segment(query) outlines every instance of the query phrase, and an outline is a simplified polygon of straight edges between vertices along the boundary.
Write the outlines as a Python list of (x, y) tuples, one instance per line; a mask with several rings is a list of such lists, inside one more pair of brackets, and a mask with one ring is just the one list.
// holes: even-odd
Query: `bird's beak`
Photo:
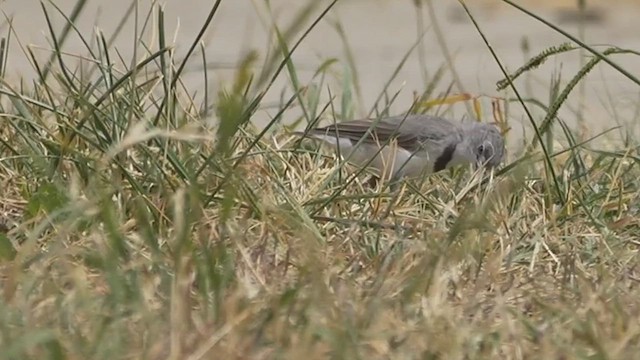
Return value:
[(476, 169), (479, 168), (486, 167), (489, 161), (485, 159), (477, 159), (476, 163), (475, 164)]

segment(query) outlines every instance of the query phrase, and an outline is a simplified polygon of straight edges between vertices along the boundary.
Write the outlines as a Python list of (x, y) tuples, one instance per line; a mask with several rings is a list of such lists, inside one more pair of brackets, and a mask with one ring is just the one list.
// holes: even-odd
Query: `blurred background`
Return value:
[[(332, 94), (340, 94), (346, 76), (357, 80), (359, 94), (355, 95), (352, 117), (366, 116), (407, 54), (407, 59), (387, 89), (390, 95), (400, 92), (389, 112), (400, 113), (408, 109), (416, 93), (420, 94), (430, 85), (439, 68), (447, 70), (436, 84), (432, 97), (461, 92), (497, 97), (513, 95), (496, 90), (496, 83), (503, 75), (475, 27), (457, 0), (416, 1), (406, 0), (341, 0), (328, 14), (294, 53), (293, 60), (302, 84), (306, 85), (321, 64), (329, 58), (336, 58), (335, 77), (329, 82)], [(256, 50), (261, 57), (267, 53), (272, 34), (271, 21), (286, 29), (308, 3), (300, 0), (274, 0), (269, 2), (245, 0), (224, 0), (205, 37), (210, 90), (215, 91), (232, 79), (239, 60), (251, 50)], [(640, 50), (640, 0), (587, 0), (582, 21), (579, 16), (577, 0), (531, 0), (516, 2), (602, 51), (611, 46)], [(480, 28), (504, 65), (512, 72), (545, 49), (569, 41), (560, 34), (509, 5), (497, 0), (474, 0), (467, 3)], [(560, 112), (565, 121), (574, 124), (580, 104), (583, 110), (584, 124), (593, 133), (620, 124), (635, 132), (634, 121), (638, 119), (640, 94), (639, 87), (606, 64), (601, 63), (588, 76), (579, 91), (575, 91)], [(9, 83), (34, 76), (34, 72), (20, 46), (30, 46), (36, 55), (46, 60), (52, 47), (40, 1), (33, 0), (0, 0), (0, 7), (5, 18), (0, 23), (0, 31), (7, 35), (10, 18), (14, 33), (8, 58)], [(181, 59), (200, 29), (214, 1), (208, 0), (165, 0), (164, 4), (166, 27), (176, 45), (175, 58)], [(588, 53), (573, 51), (553, 58), (515, 82), (524, 95), (548, 101), (552, 78), (559, 75), (565, 85), (588, 59)], [(89, 0), (76, 25), (85, 35), (100, 30), (109, 38), (132, 5), (131, 0)], [(265, 105), (254, 117), (258, 126), (276, 113), (282, 95), (292, 93), (288, 77), (281, 76), (272, 91), (267, 95)], [(124, 30), (113, 42), (121, 57), (130, 63), (136, 43), (133, 39), (134, 21), (130, 19), (124, 23)], [(190, 61), (183, 79), (190, 91), (202, 93), (204, 82), (201, 55), (195, 55)], [(519, 105), (514, 103), (509, 107), (509, 119), (513, 127), (513, 140), (524, 132), (519, 125), (528, 123)], [(640, 74), (640, 62), (637, 55), (615, 55), (612, 59), (633, 74)], [(83, 54), (87, 51), (76, 36), (71, 36), (63, 48), (69, 54)], [(457, 118), (469, 113), (468, 104), (460, 103), (451, 106), (446, 115)], [(138, 5), (137, 19), (144, 22), (153, 2), (140, 0)], [(52, 1), (68, 16), (77, 0)], [(330, 2), (318, 1), (306, 23), (310, 24)], [(57, 32), (65, 25), (64, 18), (53, 11), (52, 22)], [(491, 100), (482, 100), (483, 117), (491, 118)], [(157, 33), (149, 31), (141, 37), (149, 43), (157, 44)], [(285, 116), (285, 121), (293, 121), (299, 115), (294, 111)], [(447, 65), (447, 51), (456, 74)], [(350, 55), (355, 66), (348, 68)], [(441, 31), (439, 42), (436, 27)], [(545, 113), (536, 113), (540, 120)], [(53, 9), (47, 1), (44, 6)], [(147, 20), (155, 23), (156, 17)], [(299, 37), (299, 32), (290, 43)]]

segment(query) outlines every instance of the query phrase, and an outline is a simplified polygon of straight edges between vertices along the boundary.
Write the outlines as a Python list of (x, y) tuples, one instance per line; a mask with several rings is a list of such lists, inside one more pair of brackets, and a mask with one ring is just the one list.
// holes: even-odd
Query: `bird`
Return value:
[[(333, 146), (345, 160), (356, 165), (373, 169), (379, 178), (389, 179), (391, 184), (406, 178), (424, 177), (458, 165), (471, 164), (477, 169), (483, 166), (489, 169), (499, 167), (505, 152), (504, 138), (495, 124), (476, 122), (454, 122), (442, 117), (425, 114), (406, 114), (375, 119), (369, 118), (337, 122), (327, 126), (307, 129), (303, 131), (295, 131), (292, 135), (320, 140)], [(372, 186), (379, 180), (374, 177)]]

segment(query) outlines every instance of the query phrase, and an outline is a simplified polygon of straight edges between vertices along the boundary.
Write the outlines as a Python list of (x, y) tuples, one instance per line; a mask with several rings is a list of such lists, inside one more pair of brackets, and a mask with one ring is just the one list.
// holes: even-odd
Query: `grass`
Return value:
[[(262, 57), (252, 52), (238, 64), (234, 81), (215, 94), (191, 94), (180, 82), (188, 60), (207, 62), (200, 38), (219, 15), (219, 1), (213, 4), (199, 37), (193, 40), (186, 59), (177, 59), (162, 20), (169, 16), (159, 7), (144, 15), (132, 4), (138, 46), (136, 59), (124, 59), (101, 32), (91, 38), (66, 25), (61, 37), (49, 25), (52, 50), (45, 62), (23, 47), (37, 75), (32, 84), (0, 82), (0, 231), (0, 358), (102, 359), (323, 358), (524, 359), (633, 359), (640, 350), (640, 275), (637, 267), (640, 228), (637, 220), (640, 170), (635, 144), (620, 142), (611, 149), (595, 148), (590, 139), (579, 136), (556, 114), (574, 88), (596, 66), (615, 63), (612, 58), (631, 49), (593, 50), (584, 40), (567, 47), (551, 47), (501, 83), (509, 106), (525, 106), (536, 129), (525, 153), (512, 157), (488, 182), (461, 169), (405, 185), (395, 194), (363, 186), (358, 171), (327, 152), (303, 147), (287, 134), (282, 114), (299, 111), (298, 127), (322, 118), (341, 118), (353, 115), (354, 98), (359, 97), (357, 69), (349, 69), (327, 103), (321, 97), (338, 62), (330, 58), (319, 67), (311, 83), (302, 83), (291, 54), (334, 5), (311, 2), (288, 28), (274, 27), (272, 46)], [(519, 96), (520, 80), (546, 58), (581, 47), (595, 56), (566, 84), (556, 79), (548, 100)], [(256, 129), (249, 121), (263, 105), (264, 96), (280, 78), (288, 79), (287, 89), (270, 124)], [(11, 71), (6, 48), (20, 36), (3, 24), (0, 75)], [(68, 18), (49, 2), (42, 3), (43, 19), (76, 18), (87, 3), (79, 0)], [(66, 36), (81, 37), (87, 47), (81, 61), (62, 51)], [(446, 74), (439, 68), (419, 98), (423, 105)], [(385, 113), (398, 95), (384, 92), (372, 112)], [(414, 110), (431, 113), (452, 105), (444, 98)], [(141, 34), (154, 30), (157, 43), (147, 43)], [(218, 126), (210, 126), (206, 114), (214, 114)], [(548, 137), (567, 146), (555, 149)], [(335, 25), (345, 42), (348, 34)], [(497, 112), (508, 122), (510, 113)]]

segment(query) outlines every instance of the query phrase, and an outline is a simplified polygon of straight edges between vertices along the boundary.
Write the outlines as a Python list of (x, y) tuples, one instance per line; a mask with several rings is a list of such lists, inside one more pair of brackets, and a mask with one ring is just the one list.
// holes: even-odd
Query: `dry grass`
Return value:
[[(239, 194), (223, 224), (220, 206), (186, 205), (187, 187), (165, 196), (150, 196), (150, 202), (170, 218), (151, 224), (154, 238), (145, 240), (145, 231), (134, 211), (116, 210), (115, 232), (126, 254), (117, 254), (100, 215), (100, 203), (88, 194), (70, 200), (68, 207), (83, 207), (93, 224), (82, 231), (72, 225), (79, 219), (67, 219), (18, 245), (19, 256), (2, 264), (4, 310), (5, 348), (18, 346), (32, 357), (41, 357), (57, 348), (76, 359), (111, 354), (139, 358), (163, 358), (172, 352), (178, 359), (193, 356), (236, 358), (310, 357), (439, 358), (577, 358), (587, 356), (631, 359), (638, 350), (639, 289), (637, 227), (634, 222), (616, 226), (615, 220), (624, 220), (628, 209), (615, 206), (622, 199), (604, 194), (583, 209), (584, 189), (574, 188), (569, 194), (570, 201), (563, 209), (548, 204), (533, 181), (504, 176), (458, 200), (467, 183), (456, 185), (446, 176), (434, 176), (416, 193), (406, 189), (397, 199), (376, 195), (355, 183), (327, 205), (318, 209), (319, 200), (332, 195), (337, 181), (325, 187), (318, 186), (331, 172), (332, 166), (318, 168), (309, 155), (276, 152), (273, 143), (264, 142), (265, 155), (249, 157), (237, 170), (243, 188), (251, 189), (256, 206)], [(594, 172), (584, 183), (600, 185), (608, 193), (634, 197), (637, 190), (623, 190), (633, 179)], [(9, 232), (9, 238), (28, 237), (49, 214), (42, 213)], [(20, 193), (4, 193), (2, 203), (20, 207)], [(130, 189), (121, 189), (120, 197), (134, 199), (139, 196)], [(174, 232), (190, 221), (181, 240)], [(34, 180), (18, 175), (13, 180), (27, 184)], [(41, 331), (41, 344), (27, 341)], [(157, 241), (155, 252), (144, 241)], [(542, 170), (534, 167), (526, 172), (533, 175)], [(599, 208), (609, 209), (590, 219)], [(191, 221), (183, 217), (196, 212)]]
[[(597, 151), (574, 141), (570, 133), (549, 133), (570, 144), (568, 152), (517, 158), (487, 181), (463, 168), (405, 184), (398, 194), (366, 187), (354, 168), (343, 165), (333, 154), (299, 147), (275, 118), (264, 134), (247, 125), (270, 81), (250, 81), (248, 62), (239, 68), (236, 83), (214, 100), (218, 126), (211, 130), (181, 88), (163, 80), (180, 68), (167, 53), (148, 50), (148, 71), (129, 72), (96, 66), (95, 83), (119, 80), (119, 86), (99, 86), (88, 91), (88, 84), (61, 71), (59, 61), (31, 87), (16, 94), (3, 84), (0, 138), (0, 215), (4, 223), (0, 235), (0, 357), (10, 359), (41, 358), (64, 359), (213, 359), (334, 358), (357, 359), (530, 359), (633, 359), (640, 350), (640, 270), (638, 266), (638, 158), (633, 144), (619, 144), (616, 151)], [(276, 46), (270, 62), (254, 79), (295, 75), (295, 65), (286, 61), (293, 42), (284, 36), (288, 51)], [(282, 104), (282, 113), (294, 103), (312, 113), (322, 113), (312, 94), (307, 92)]]

